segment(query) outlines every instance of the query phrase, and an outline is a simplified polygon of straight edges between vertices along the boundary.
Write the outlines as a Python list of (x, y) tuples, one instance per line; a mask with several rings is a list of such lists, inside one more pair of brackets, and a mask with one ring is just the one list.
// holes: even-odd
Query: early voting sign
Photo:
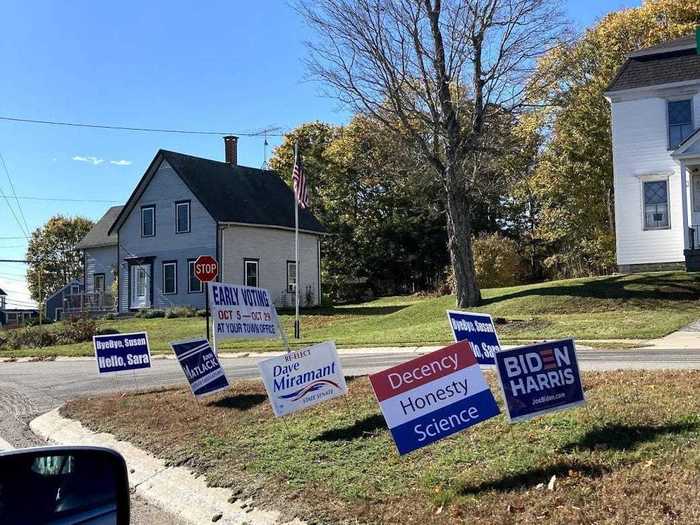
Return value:
[(215, 340), (243, 338), (275, 338), (280, 336), (275, 309), (268, 290), (259, 288), (223, 283), (209, 282), (209, 299), (213, 320), (213, 331)]
[(106, 374), (132, 371), (145, 368), (150, 368), (151, 362), (150, 350), (146, 331), (137, 333), (100, 335), (93, 336), (93, 343), (99, 374)]
[(324, 401), (347, 394), (347, 387), (334, 342), (325, 342), (313, 346), (294, 351), (260, 362), (259, 367), (275, 416), (280, 417), (296, 411), (305, 409)]
[(541, 343), (500, 351), (496, 355), (497, 369), (506, 404), (509, 419), (514, 422), (526, 419), (549, 412), (583, 404), (585, 400), (575, 350), (574, 339), (563, 340)]
[(170, 344), (188, 380), (193, 394), (198, 398), (213, 394), (227, 388), (229, 384), (218, 358), (206, 339), (201, 338), (186, 341), (174, 342)]
[(478, 363), (481, 365), (495, 365), (495, 353), (500, 350), (500, 343), (497, 336), (493, 321), (490, 315), (486, 314), (447, 310), (447, 314), (451, 329), (452, 329), (455, 341), (467, 341), (475, 355)]
[(465, 340), (383, 371), (369, 376), (373, 388), (386, 421), (400, 454), (404, 454), (425, 446), (499, 414), (499, 410), (474, 354)]

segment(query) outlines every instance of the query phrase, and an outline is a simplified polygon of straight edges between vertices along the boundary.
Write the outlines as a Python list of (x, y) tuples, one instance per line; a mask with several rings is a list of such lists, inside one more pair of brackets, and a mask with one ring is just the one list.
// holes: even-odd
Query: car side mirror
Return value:
[(122, 456), (113, 450), (95, 447), (62, 446), (58, 447), (42, 447), (4, 452), (0, 452), (0, 523), (7, 525), (75, 525), (129, 525), (129, 488), (126, 464)]

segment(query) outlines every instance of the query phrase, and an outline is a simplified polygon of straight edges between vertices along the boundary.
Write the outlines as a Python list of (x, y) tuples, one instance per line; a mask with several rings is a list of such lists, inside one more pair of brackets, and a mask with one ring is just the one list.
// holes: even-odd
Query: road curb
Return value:
[[(156, 506), (192, 524), (213, 523), (231, 525), (270, 525), (282, 523), (279, 512), (256, 509), (252, 507), (252, 500), (235, 500), (230, 504), (231, 491), (227, 489), (208, 487), (203, 477), (197, 477), (186, 467), (168, 467), (164, 461), (126, 441), (120, 441), (110, 434), (93, 432), (86, 428), (78, 421), (62, 417), (57, 408), (31, 421), (30, 428), (35, 434), (48, 441), (64, 445), (83, 445), (102, 446), (114, 449), (121, 453), (125, 459), (129, 470), (129, 481), (132, 491)], [(306, 525), (301, 520), (283, 523), (291, 525)]]

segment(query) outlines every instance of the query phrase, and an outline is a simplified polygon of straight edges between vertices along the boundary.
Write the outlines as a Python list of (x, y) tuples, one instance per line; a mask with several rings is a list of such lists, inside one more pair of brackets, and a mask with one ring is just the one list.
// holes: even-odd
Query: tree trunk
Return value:
[(476, 306), (480, 303), (481, 295), (476, 282), (476, 275), (474, 266), (471, 235), (472, 235), (471, 222), (467, 200), (464, 189), (458, 181), (461, 178), (456, 175), (454, 167), (448, 167), (445, 174), (446, 188), (446, 208), (448, 243), (448, 247), (456, 285), (456, 305), (461, 308)]

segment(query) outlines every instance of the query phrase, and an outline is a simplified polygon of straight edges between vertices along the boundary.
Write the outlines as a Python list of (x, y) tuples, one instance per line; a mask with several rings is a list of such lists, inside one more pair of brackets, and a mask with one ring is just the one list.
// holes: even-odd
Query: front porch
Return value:
[(700, 271), (700, 133), (697, 129), (692, 135), (688, 137), (671, 156), (680, 163), (682, 211), (684, 238), (684, 254), (686, 271)]

